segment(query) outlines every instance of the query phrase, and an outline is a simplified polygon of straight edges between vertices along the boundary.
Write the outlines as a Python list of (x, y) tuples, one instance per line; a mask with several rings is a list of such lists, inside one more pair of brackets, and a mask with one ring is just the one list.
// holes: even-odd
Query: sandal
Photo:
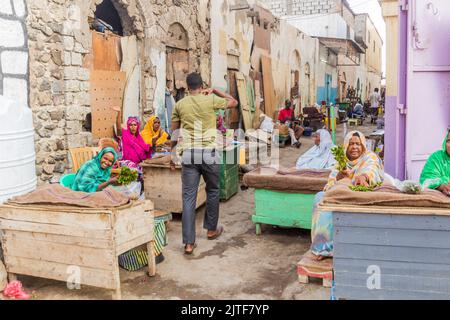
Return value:
[(197, 245), (195, 242), (192, 246), (192, 247), (189, 251), (187, 248), (188, 244), (185, 245), (184, 253), (187, 255), (189, 255), (193, 254), (194, 250), (197, 246)]
[(214, 235), (212, 236), (207, 236), (207, 239), (210, 240), (214, 240), (218, 238), (222, 234), (224, 230), (223, 226), (219, 226), (216, 230)]

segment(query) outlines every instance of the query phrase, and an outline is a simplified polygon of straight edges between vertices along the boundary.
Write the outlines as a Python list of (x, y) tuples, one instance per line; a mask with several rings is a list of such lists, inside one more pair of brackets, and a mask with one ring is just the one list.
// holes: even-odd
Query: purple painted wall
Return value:
[(450, 123), (450, 51), (450, 0), (410, 0), (398, 2), (407, 2), (409, 6), (400, 11), (399, 21), (400, 25), (399, 90), (398, 103), (394, 101), (395, 97), (389, 100), (390, 107), (387, 107), (386, 155), (386, 168), (387, 172), (399, 178), (418, 180), (423, 167), (429, 155), (440, 148), (447, 128)]
[(406, 174), (408, 179), (418, 179), (425, 163), (430, 154), (441, 148), (442, 143), (445, 133), (450, 122), (450, 56), (448, 52), (450, 48), (450, 0), (412, 0), (410, 4), (408, 22), (408, 61), (407, 84), (407, 99), (406, 103), (408, 109), (406, 129)]

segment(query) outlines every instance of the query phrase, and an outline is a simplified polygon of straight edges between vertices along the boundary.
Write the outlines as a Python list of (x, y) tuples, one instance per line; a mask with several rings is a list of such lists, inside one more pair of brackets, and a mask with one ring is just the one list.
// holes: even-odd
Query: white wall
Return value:
[[(337, 13), (334, 14), (326, 15), (314, 15), (291, 17), (286, 18), (287, 21), (297, 28), (305, 32), (311, 36), (316, 37), (325, 37), (347, 39), (347, 24), (345, 20)], [(354, 39), (355, 34), (354, 30), (350, 27), (350, 38)]]

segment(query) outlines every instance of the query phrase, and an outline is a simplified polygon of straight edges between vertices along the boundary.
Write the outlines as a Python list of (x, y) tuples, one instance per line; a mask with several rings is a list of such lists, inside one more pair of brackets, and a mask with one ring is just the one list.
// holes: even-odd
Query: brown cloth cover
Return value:
[(338, 184), (325, 193), (323, 200), (323, 205), (331, 205), (335, 204), (342, 205), (350, 205), (371, 206), (369, 205), (396, 207), (416, 207), (425, 208), (429, 207), (438, 208), (450, 208), (450, 197), (444, 195), (438, 191), (428, 189), (419, 194), (409, 194), (403, 193), (393, 186), (389, 185), (383, 185), (371, 192), (358, 192), (350, 190), (348, 185)]
[(145, 160), (144, 163), (145, 164), (154, 164), (165, 165), (170, 164), (171, 158), (171, 156), (170, 155), (166, 155), (168, 156), (157, 157), (150, 159)]
[(264, 189), (276, 191), (310, 193), (322, 191), (328, 180), (330, 174), (330, 170), (316, 170), (308, 169), (282, 174), (277, 169), (273, 168), (261, 167), (244, 175), (243, 180), (244, 184), (249, 187), (259, 189)]
[(9, 204), (18, 204), (22, 205), (39, 204), (45, 205), (48, 204), (73, 206), (91, 208), (106, 208), (119, 207), (127, 204), (131, 201), (129, 198), (118, 191), (111, 188), (108, 188), (100, 192), (91, 193), (79, 192), (64, 187), (58, 184), (52, 184), (39, 187), (34, 191), (21, 196), (14, 197), (7, 202)]

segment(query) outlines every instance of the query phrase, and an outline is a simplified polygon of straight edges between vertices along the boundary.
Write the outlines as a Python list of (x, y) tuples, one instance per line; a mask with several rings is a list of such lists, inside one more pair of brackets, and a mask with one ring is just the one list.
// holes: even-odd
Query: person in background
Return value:
[(371, 94), (369, 98), (370, 104), (370, 113), (372, 116), (371, 123), (375, 123), (376, 118), (378, 114), (378, 110), (381, 99), (381, 97), (379, 93), (379, 89), (375, 87), (374, 91), (375, 92)]
[(121, 134), (121, 140), (122, 160), (127, 160), (132, 162), (138, 164), (142, 162), (147, 159), (151, 158), (151, 145), (146, 143), (140, 133), (140, 120), (136, 117), (129, 117), (127, 121), (127, 129), (122, 129), (120, 121), (121, 117), (121, 113), (119, 108), (117, 120), (117, 130), (119, 137)]
[(83, 164), (78, 171), (71, 187), (72, 190), (90, 193), (102, 191), (102, 190), (111, 185), (117, 183), (117, 177), (111, 178), (111, 173), (112, 167), (118, 158), (116, 151), (111, 146), (103, 149), (92, 159)]
[(284, 124), (288, 121), (294, 121), (295, 119), (294, 111), (292, 108), (292, 104), (290, 100), (286, 100), (285, 103), (285, 108), (279, 111), (279, 114), (278, 119), (280, 122), (280, 123)]
[(320, 129), (313, 134), (314, 140), (315, 145), (308, 150), (308, 151), (298, 158), (296, 165), (296, 169), (327, 169), (331, 168), (335, 165), (336, 161), (333, 156), (331, 150), (335, 146), (332, 142), (332, 138), (328, 130)]
[[(183, 202), (182, 225), (182, 235), (185, 254), (192, 254), (196, 245), (195, 221), (197, 193), (201, 175), (205, 179), (206, 185), (207, 200), (203, 226), (207, 231), (207, 239), (213, 240), (219, 237), (223, 231), (223, 227), (218, 225), (219, 215), (219, 190), (220, 160), (216, 151), (217, 127), (216, 111), (223, 109), (237, 107), (238, 103), (232, 96), (215, 89), (202, 89), (203, 81), (201, 75), (197, 73), (192, 73), (187, 76), (187, 83), (189, 95), (176, 103), (172, 117), (172, 128), (171, 147), (173, 154), (171, 165), (172, 170), (175, 170), (175, 161), (176, 155), (175, 148), (178, 143), (178, 138), (183, 139), (180, 148), (182, 152), (182, 194)], [(181, 128), (181, 137), (179, 136)]]
[(358, 98), (357, 102), (354, 107), (353, 110), (353, 115), (356, 115), (362, 117), (364, 114), (364, 108), (362, 104), (362, 102), (360, 98)]
[[(330, 175), (327, 184), (323, 190), (326, 191), (333, 187), (339, 180), (348, 179), (355, 186), (367, 186), (383, 182), (384, 178), (384, 170), (382, 162), (375, 153), (366, 149), (366, 140), (364, 135), (358, 131), (351, 131), (346, 136), (344, 142), (344, 149), (349, 160), (346, 169), (339, 171), (336, 165)], [(312, 239), (311, 251), (316, 257), (318, 261), (333, 256), (333, 238), (334, 232), (333, 228), (332, 213), (325, 211), (320, 211), (317, 206), (322, 200), (325, 192), (319, 192), (316, 196), (313, 214), (311, 235)]]
[(422, 171), (420, 178), (420, 183), (430, 189), (434, 189), (439, 191), (446, 195), (446, 196), (450, 196), (450, 127), (446, 133), (442, 146), (442, 149), (435, 152), (429, 157)]
[(168, 142), (169, 135), (162, 129), (161, 124), (161, 119), (153, 115), (149, 119), (147, 123), (141, 133), (141, 135), (145, 143), (152, 146), (153, 152), (157, 152), (157, 148), (161, 147)]

